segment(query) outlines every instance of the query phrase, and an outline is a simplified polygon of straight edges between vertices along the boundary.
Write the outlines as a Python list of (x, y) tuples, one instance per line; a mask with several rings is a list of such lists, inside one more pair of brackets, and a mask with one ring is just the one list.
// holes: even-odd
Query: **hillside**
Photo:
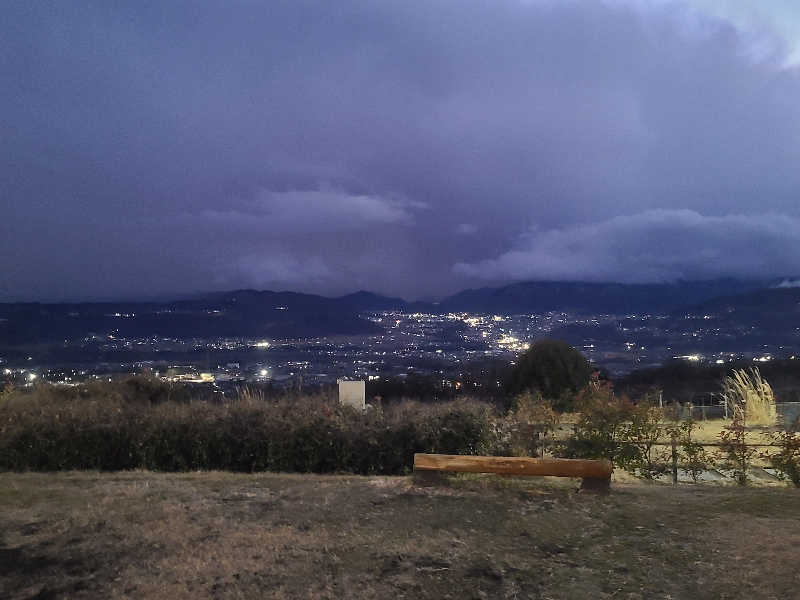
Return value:
[(242, 290), (233, 292), (206, 295), (189, 300), (155, 303), (96, 303), (52, 304), (24, 303), (0, 305), (0, 342), (7, 345), (80, 339), (92, 335), (132, 338), (163, 337), (171, 338), (216, 337), (259, 337), (292, 338), (331, 335), (360, 335), (382, 331), (378, 326), (358, 316), (359, 305), (345, 301), (300, 293)]
[(586, 282), (522, 282), (504, 286), (465, 290), (442, 300), (440, 310), (510, 314), (518, 314), (554, 311), (569, 311), (591, 314), (663, 313), (672, 311), (679, 307), (697, 304), (713, 298), (743, 293), (765, 287), (767, 283), (722, 279), (723, 280), (650, 284), (598, 283)]
[(728, 328), (753, 329), (760, 335), (796, 336), (800, 328), (800, 288), (769, 288), (733, 296), (720, 297), (692, 306), (675, 311), (674, 317), (712, 318), (717, 326), (724, 326)]
[[(765, 289), (765, 283), (729, 280), (666, 284), (630, 284), (574, 282), (527, 282), (498, 287), (464, 290), (437, 303), (413, 302), (364, 291), (333, 298), (304, 293), (245, 290), (207, 294), (183, 300), (156, 302), (46, 303), (0, 303), (0, 344), (7, 346), (80, 340), (92, 336), (185, 338), (255, 337), (288, 338), (374, 334), (383, 329), (359, 315), (363, 312), (393, 310), (409, 312), (458, 312), (516, 314), (568, 311), (586, 315), (671, 314), (677, 319), (712, 312), (732, 323), (748, 326), (762, 323), (770, 330), (784, 331), (787, 323), (800, 322), (800, 313), (796, 309), (800, 296), (799, 289)], [(562, 332), (569, 340), (581, 338), (582, 331)], [(603, 332), (590, 333), (595, 337)]]

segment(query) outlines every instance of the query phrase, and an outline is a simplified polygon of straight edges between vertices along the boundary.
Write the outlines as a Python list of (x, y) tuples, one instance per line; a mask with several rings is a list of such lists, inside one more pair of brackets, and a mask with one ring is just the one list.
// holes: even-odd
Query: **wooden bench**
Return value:
[(440, 472), (456, 472), (487, 473), (523, 476), (548, 476), (582, 478), (581, 490), (608, 491), (610, 487), (610, 479), (612, 471), (612, 464), (606, 460), (562, 459), (544, 459), (521, 457), (502, 457), (459, 455), (427, 454), (414, 454), (414, 472), (423, 474)]

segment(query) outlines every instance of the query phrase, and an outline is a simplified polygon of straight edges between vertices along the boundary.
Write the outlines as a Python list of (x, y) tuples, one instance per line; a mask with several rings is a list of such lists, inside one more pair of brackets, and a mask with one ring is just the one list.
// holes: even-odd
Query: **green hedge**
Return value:
[(493, 410), (489, 405), (471, 400), (432, 405), (409, 402), (385, 409), (375, 408), (362, 413), (322, 398), (290, 398), (274, 401), (251, 397), (226, 403), (187, 400), (181, 393), (177, 402), (158, 390), (158, 385), (138, 382), (62, 389), (45, 386), (6, 393), (0, 401), (0, 470), (38, 470), (49, 471), (79, 469), (108, 470), (145, 469), (160, 471), (217, 470), (239, 471), (342, 472), (365, 474), (401, 474), (411, 470), (414, 452), (473, 454), (488, 450), (491, 443)]

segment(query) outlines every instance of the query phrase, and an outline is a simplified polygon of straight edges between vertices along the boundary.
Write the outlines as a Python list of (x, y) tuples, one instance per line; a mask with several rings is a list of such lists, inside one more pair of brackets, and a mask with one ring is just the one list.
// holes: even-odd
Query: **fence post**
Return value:
[(677, 440), (674, 432), (671, 436), (671, 448), (672, 470), (672, 479), (673, 485), (677, 485), (678, 481), (678, 465), (677, 444)]

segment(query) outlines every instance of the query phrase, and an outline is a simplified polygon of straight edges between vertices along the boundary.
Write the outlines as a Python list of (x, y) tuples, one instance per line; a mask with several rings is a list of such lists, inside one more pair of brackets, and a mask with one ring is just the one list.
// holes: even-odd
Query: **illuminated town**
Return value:
[(361, 317), (379, 326), (384, 332), (376, 335), (307, 337), (286, 339), (202, 338), (171, 338), (155, 337), (128, 339), (110, 333), (105, 336), (92, 335), (75, 342), (66, 341), (58, 350), (62, 353), (11, 358), (0, 356), (0, 379), (19, 385), (32, 385), (42, 380), (67, 385), (95, 378), (106, 378), (123, 374), (148, 373), (173, 381), (212, 385), (219, 388), (244, 383), (269, 383), (280, 386), (331, 384), (341, 377), (375, 380), (407, 377), (411, 374), (440, 376), (443, 385), (461, 388), (467, 372), (492, 361), (509, 364), (535, 340), (547, 337), (565, 338), (582, 351), (591, 363), (615, 376), (640, 368), (655, 367), (673, 359), (695, 364), (722, 364), (744, 359), (762, 363), (777, 358), (794, 358), (800, 351), (789, 345), (743, 344), (748, 332), (733, 332), (714, 325), (714, 318), (676, 319), (656, 315), (588, 316), (559, 312), (519, 315), (383, 311), (363, 313)]

